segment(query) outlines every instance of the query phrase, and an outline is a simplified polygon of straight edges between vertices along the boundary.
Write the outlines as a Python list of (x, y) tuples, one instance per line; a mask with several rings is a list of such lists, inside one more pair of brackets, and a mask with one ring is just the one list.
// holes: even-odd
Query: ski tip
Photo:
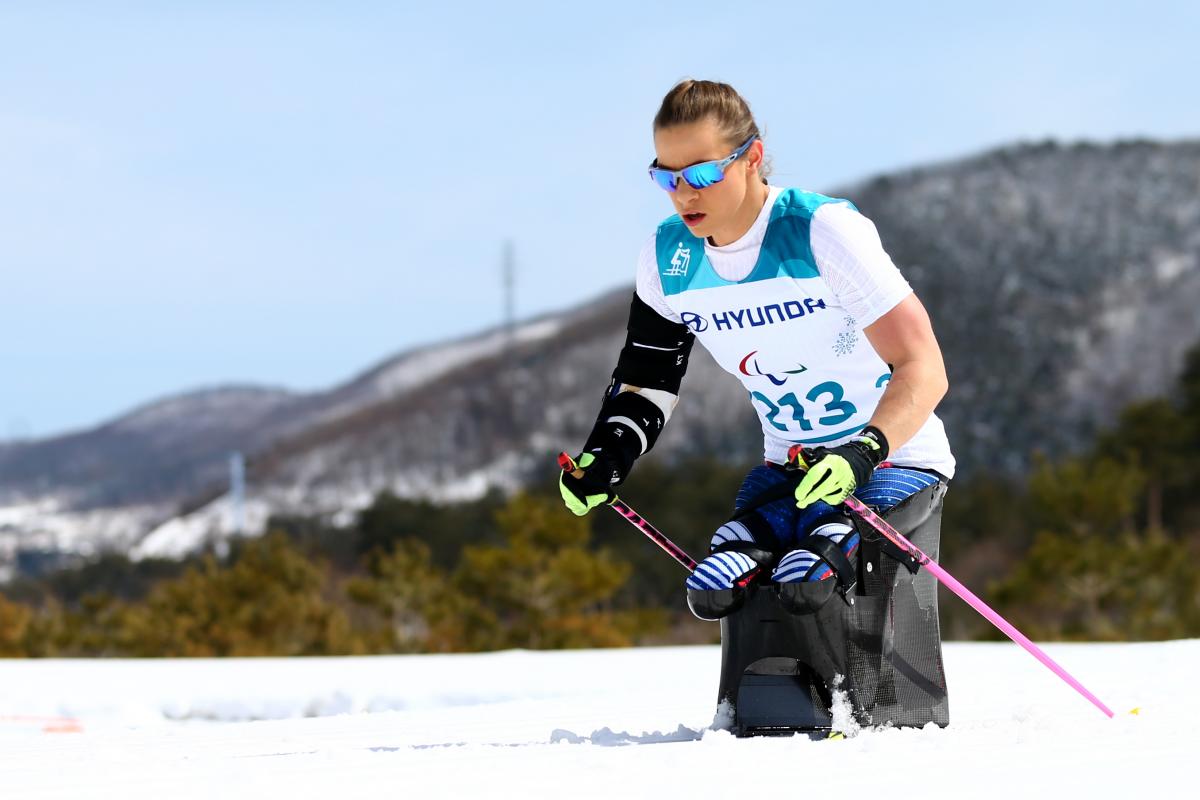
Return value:
[(846, 739), (845, 733), (838, 731), (831, 730), (826, 738), (828, 740), (842, 740)]
[(1135, 707), (1128, 712), (1128, 714), (1133, 715), (1140, 715), (1140, 707)]

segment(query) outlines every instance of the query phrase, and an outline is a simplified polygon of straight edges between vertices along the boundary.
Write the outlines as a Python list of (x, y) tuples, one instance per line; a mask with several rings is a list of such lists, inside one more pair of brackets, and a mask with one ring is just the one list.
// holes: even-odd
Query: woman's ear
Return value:
[(747, 150), (745, 158), (748, 174), (751, 173), (756, 177), (762, 168), (765, 154), (763, 144), (761, 139), (756, 139)]

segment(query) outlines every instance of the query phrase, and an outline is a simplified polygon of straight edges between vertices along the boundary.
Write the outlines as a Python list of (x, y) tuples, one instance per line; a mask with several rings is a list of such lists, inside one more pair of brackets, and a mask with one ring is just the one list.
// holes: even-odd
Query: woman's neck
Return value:
[(769, 187), (766, 183), (756, 181), (748, 187), (745, 199), (735, 214), (726, 230), (715, 233), (709, 237), (709, 243), (715, 246), (725, 246), (736, 241), (746, 234), (753, 225), (766, 202), (769, 195)]

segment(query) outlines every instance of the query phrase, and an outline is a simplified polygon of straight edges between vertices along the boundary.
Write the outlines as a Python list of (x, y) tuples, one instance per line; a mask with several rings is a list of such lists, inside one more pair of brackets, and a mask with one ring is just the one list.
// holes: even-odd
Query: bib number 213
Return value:
[[(837, 382), (829, 381), (814, 386), (804, 397), (809, 403), (823, 405), (823, 414), (815, 419), (818, 426), (836, 426), (850, 419), (857, 412), (857, 408), (844, 398), (844, 388)], [(778, 420), (778, 415), (786, 407), (791, 411), (792, 421), (803, 432), (810, 432), (814, 430), (814, 424), (807, 418), (803, 405), (795, 393), (788, 393), (774, 401), (756, 390), (750, 395), (767, 409), (765, 418), (773, 427), (783, 432), (796, 433), (795, 428)]]

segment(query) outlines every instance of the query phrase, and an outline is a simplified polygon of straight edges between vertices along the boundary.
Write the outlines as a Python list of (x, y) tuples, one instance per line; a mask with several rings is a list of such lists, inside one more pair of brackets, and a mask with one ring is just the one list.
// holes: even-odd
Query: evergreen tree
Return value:
[(1146, 476), (1138, 464), (1106, 457), (1093, 458), (1089, 457), (1073, 458), (1054, 464), (1039, 456), (1029, 484), (1031, 521), (1036, 530), (1059, 530), (1102, 541), (1133, 530), (1135, 512), (1146, 483)]
[(355, 651), (345, 612), (325, 600), (326, 571), (323, 565), (311, 562), (290, 546), (285, 536), (274, 532), (260, 539), (244, 541), (229, 566), (223, 566), (210, 556), (200, 568), (192, 568), (176, 579), (160, 583), (143, 602), (129, 609), (126, 634), (134, 654), (148, 656), (188, 656), (327, 655)]
[(629, 622), (604, 605), (629, 577), (629, 566), (606, 553), (589, 550), (590, 517), (576, 517), (556, 502), (518, 493), (496, 516), (497, 526), (506, 538), (503, 546), (475, 545), (466, 547), (451, 582), (455, 590), (474, 600), (464, 611), (469, 649), (593, 647), (630, 644)]
[(1180, 638), (1200, 636), (1200, 570), (1195, 569), (1200, 548), (1169, 539), (1161, 531), (1153, 530), (1146, 534), (1126, 533), (1113, 540), (1090, 539), (1073, 533), (1043, 531), (1032, 549), (1010, 577), (993, 588), (996, 602), (1007, 608), (1015, 624), (1033, 638), (1061, 638), (1083, 640), (1114, 640)]
[(407, 539), (420, 539), (428, 546), (433, 563), (444, 569), (452, 569), (465, 545), (484, 541), (499, 541), (493, 517), (503, 501), (498, 493), (490, 493), (477, 500), (454, 504), (439, 504), (426, 500), (402, 499), (387, 491), (379, 494), (371, 505), (360, 513), (354, 530), (355, 546), (359, 554), (368, 555), (374, 551), (389, 551), (397, 542)]
[(25, 637), (29, 629), (33, 614), (32, 609), (20, 604), (9, 601), (4, 595), (0, 593), (0, 657), (19, 657), (28, 655)]
[(1185, 355), (1184, 364), (1178, 382), (1178, 395), (1181, 401), (1183, 414), (1193, 422), (1200, 421), (1200, 343), (1196, 343)]
[(352, 579), (347, 585), (347, 595), (352, 601), (375, 612), (381, 628), (368, 633), (373, 649), (380, 652), (445, 652), (465, 649), (467, 637), (464, 628), (469, 599), (451, 588), (446, 573), (432, 564), (430, 548), (419, 539), (403, 539), (396, 543), (391, 552), (373, 551), (370, 561), (370, 576)]
[(1198, 455), (1191, 446), (1190, 422), (1167, 399), (1156, 399), (1129, 405), (1120, 414), (1116, 428), (1100, 437), (1096, 451), (1114, 459), (1131, 462), (1139, 467), (1145, 476), (1145, 523), (1148, 529), (1160, 530), (1164, 529), (1164, 498), (1189, 484), (1192, 463)]

